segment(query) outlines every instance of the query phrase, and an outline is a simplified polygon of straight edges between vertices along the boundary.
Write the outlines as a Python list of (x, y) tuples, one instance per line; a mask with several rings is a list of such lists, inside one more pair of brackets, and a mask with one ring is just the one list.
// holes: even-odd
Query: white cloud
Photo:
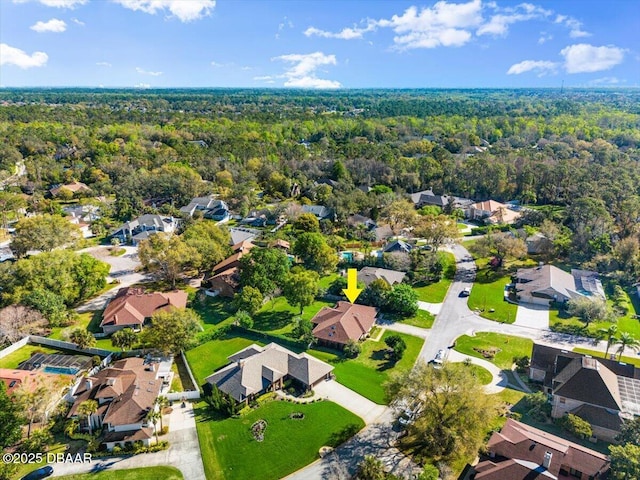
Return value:
[(461, 46), (470, 41), (472, 35), (469, 30), (478, 26), (482, 23), (482, 6), (480, 0), (473, 0), (467, 3), (459, 4), (448, 3), (444, 1), (437, 2), (432, 8), (423, 8), (419, 11), (415, 6), (410, 7), (401, 15), (395, 15), (389, 20), (379, 20), (376, 26), (392, 28), (397, 35), (394, 38), (395, 48), (402, 50), (420, 48), (434, 48), (440, 46)]
[(331, 38), (347, 40), (356, 39), (361, 39), (365, 33), (375, 30), (376, 26), (374, 22), (370, 22), (366, 27), (361, 28), (357, 27), (349, 28), (345, 28), (339, 32), (335, 33), (326, 31), (313, 27), (309, 27), (304, 31), (304, 35), (308, 37), (315, 36), (326, 38)]
[(543, 44), (553, 39), (553, 35), (550, 34), (546, 32), (540, 32), (540, 36), (538, 40), (538, 44)]
[(224, 67), (227, 65), (225, 64), (220, 63), (213, 61), (211, 61), (211, 66), (216, 67)]
[(66, 24), (63, 20), (55, 19), (55, 18), (45, 22), (39, 21), (29, 28), (39, 33), (47, 32), (60, 33), (66, 31)]
[(284, 86), (288, 87), (307, 88), (318, 88), (325, 89), (342, 87), (340, 82), (326, 79), (321, 79), (316, 76), (316, 71), (321, 67), (327, 65), (336, 65), (337, 61), (335, 55), (326, 55), (320, 51), (308, 54), (292, 54), (273, 57), (272, 61), (278, 60), (290, 64), (290, 68), (282, 75), (277, 78), (286, 78)]
[(151, 85), (146, 83), (139, 83), (135, 85), (134, 84), (134, 88), (144, 89), (148, 89), (151, 88)]
[(174, 16), (183, 22), (188, 22), (196, 20), (209, 15), (213, 10), (216, 4), (216, 0), (112, 0), (124, 7), (134, 11), (141, 11), (150, 14), (155, 14), (159, 11), (163, 11), (168, 10)]
[(549, 61), (542, 61), (526, 60), (513, 65), (512, 65), (507, 72), (508, 75), (518, 75), (526, 72), (533, 71), (538, 72), (538, 76), (543, 76), (549, 73), (555, 73), (559, 64)]
[(616, 85), (620, 83), (624, 83), (624, 81), (622, 81), (616, 77), (604, 77), (596, 79), (595, 79), (588, 82), (592, 85)]
[(582, 30), (582, 23), (576, 19), (572, 17), (564, 15), (557, 15), (555, 19), (555, 23), (564, 25), (570, 29), (570, 34), (569, 34), (571, 38), (579, 38), (591, 36), (589, 32)]
[(5, 43), (0, 43), (0, 65), (14, 65), (20, 68), (25, 69), (45, 66), (48, 60), (48, 55), (44, 52), (35, 52), (30, 55), (18, 48), (12, 47)]
[(72, 18), (71, 21), (80, 26), (85, 26), (85, 23), (76, 18)]
[[(86, 4), (88, 0), (35, 0), (44, 5), (49, 7), (62, 8), (67, 8), (72, 9), (77, 6)], [(14, 3), (25, 3), (31, 0), (13, 0)]]
[(503, 36), (507, 34), (509, 29), (509, 25), (520, 22), (544, 18), (549, 16), (554, 12), (526, 3), (524, 3), (512, 8), (507, 8), (500, 10), (500, 13), (493, 15), (488, 22), (483, 24), (476, 32), (478, 36), (487, 34), (497, 36)]
[(602, 46), (598, 47), (587, 44), (575, 44), (565, 48), (559, 53), (564, 57), (565, 61), (564, 67), (569, 74), (578, 73), (587, 73), (607, 70), (623, 62), (625, 50), (614, 46)]
[(148, 71), (143, 69), (139, 67), (136, 67), (137, 74), (138, 73), (143, 75), (158, 76), (162, 75), (163, 72), (157, 71)]
[(99, 66), (108, 67), (112, 67), (112, 64), (108, 62), (97, 62), (96, 65)]

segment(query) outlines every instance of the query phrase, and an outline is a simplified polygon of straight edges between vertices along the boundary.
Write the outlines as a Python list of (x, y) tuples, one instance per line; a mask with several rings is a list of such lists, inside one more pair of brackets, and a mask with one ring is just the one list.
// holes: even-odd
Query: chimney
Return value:
[(552, 453), (547, 451), (548, 452), (545, 452), (544, 458), (542, 464), (543, 467), (547, 469), (549, 469), (552, 457)]
[(93, 385), (92, 380), (88, 378), (85, 381), (85, 389), (88, 391), (92, 389)]

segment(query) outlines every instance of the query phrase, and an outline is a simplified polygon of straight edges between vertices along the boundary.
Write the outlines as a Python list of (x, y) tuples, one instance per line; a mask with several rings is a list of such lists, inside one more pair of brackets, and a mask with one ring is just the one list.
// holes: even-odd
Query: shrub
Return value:
[(518, 372), (523, 373), (527, 371), (525, 370), (529, 367), (530, 363), (530, 360), (528, 356), (524, 355), (525, 356), (518, 357), (514, 357), (514, 363), (516, 364), (517, 370)]
[(361, 352), (361, 348), (360, 344), (356, 341), (352, 340), (349, 340), (347, 344), (345, 345), (344, 350), (344, 354), (349, 358), (356, 358)]
[(112, 454), (114, 455), (118, 455), (122, 452), (122, 448), (120, 446), (116, 445), (115, 445), (111, 451)]
[(169, 427), (165, 425), (165, 426), (162, 427), (160, 432), (159, 435), (166, 435), (168, 432), (169, 431)]
[(583, 439), (591, 437), (593, 433), (591, 426), (588, 422), (577, 416), (572, 414), (568, 414), (561, 418), (559, 422), (560, 426), (568, 432), (577, 437)]

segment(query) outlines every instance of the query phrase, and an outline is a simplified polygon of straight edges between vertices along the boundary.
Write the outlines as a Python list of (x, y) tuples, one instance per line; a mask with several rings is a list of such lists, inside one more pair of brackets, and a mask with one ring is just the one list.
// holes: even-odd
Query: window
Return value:
[(578, 477), (576, 478), (581, 478), (582, 476), (582, 472), (573, 468), (570, 468), (569, 472), (571, 476)]
[(559, 403), (564, 404), (566, 403), (566, 399), (564, 397), (560, 397), (559, 399)]

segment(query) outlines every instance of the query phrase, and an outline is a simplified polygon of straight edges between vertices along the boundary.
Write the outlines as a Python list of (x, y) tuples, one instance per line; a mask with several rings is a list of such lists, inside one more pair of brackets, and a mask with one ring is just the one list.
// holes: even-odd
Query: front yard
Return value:
[(468, 300), (468, 305), (471, 310), (479, 310), (482, 317), (503, 323), (511, 323), (515, 322), (517, 309), (517, 305), (512, 304), (504, 300), (504, 294), (505, 286), (511, 282), (510, 275), (503, 275), (486, 268), (479, 270)]
[(418, 300), (430, 303), (442, 303), (455, 276), (456, 268), (456, 263), (454, 255), (449, 252), (438, 252), (439, 256), (444, 259), (444, 267), (442, 279), (437, 282), (425, 285), (420, 285), (414, 286), (414, 289), (418, 295)]
[[(383, 385), (389, 378), (391, 372), (399, 372), (408, 370), (413, 367), (422, 347), (423, 339), (409, 335), (386, 331), (379, 341), (367, 340), (361, 344), (363, 349), (356, 359), (347, 359), (340, 354), (327, 350), (319, 350), (313, 349), (306, 351), (311, 355), (333, 365), (335, 367), (333, 372), (338, 382), (376, 403), (382, 405), (386, 404), (385, 393)], [(407, 348), (402, 359), (394, 364), (386, 358), (385, 352), (388, 347), (383, 340), (393, 334), (398, 335), (405, 341)]]
[[(262, 406), (239, 418), (215, 419), (210, 416), (210, 411), (203, 402), (196, 411), (197, 430), (207, 478), (233, 480), (257, 479), (268, 480), (281, 478), (307, 465), (318, 458), (319, 449), (325, 445), (336, 446), (364, 427), (364, 423), (360, 418), (332, 402), (324, 401), (307, 404), (297, 404), (280, 401), (273, 401)], [(264, 433), (264, 441), (258, 442), (252, 435), (251, 426), (258, 420), (266, 421), (266, 429)], [(304, 413), (304, 419), (291, 418), (291, 413)]]
[(183, 475), (178, 469), (168, 466), (157, 466), (151, 467), (119, 470), (114, 470), (108, 469), (94, 473), (71, 475), (58, 477), (59, 480), (183, 480)]
[(463, 335), (456, 340), (455, 345), (455, 350), (466, 355), (481, 358), (493, 363), (501, 369), (510, 370), (513, 364), (513, 357), (531, 356), (533, 344), (532, 340), (520, 337), (506, 335), (488, 332), (480, 332), (473, 336)]
[[(428, 329), (432, 328), (433, 324), (435, 320), (435, 316), (429, 312), (425, 310), (418, 310), (414, 316), (406, 318), (404, 317), (398, 317), (396, 321), (410, 325), (422, 328)], [(388, 315), (386, 316), (394, 318)]]

